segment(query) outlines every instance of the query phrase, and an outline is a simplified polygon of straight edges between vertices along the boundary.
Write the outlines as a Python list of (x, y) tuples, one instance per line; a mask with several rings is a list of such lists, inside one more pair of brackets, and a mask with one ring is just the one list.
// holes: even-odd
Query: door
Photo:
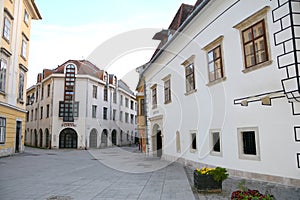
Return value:
[(157, 144), (157, 157), (161, 157), (162, 155), (162, 142), (161, 131), (157, 131), (157, 133), (156, 137), (157, 141), (156, 140)]
[(17, 154), (20, 150), (21, 137), (22, 133), (21, 135), (22, 122), (18, 121), (16, 123), (16, 132), (15, 147), (15, 151)]
[(90, 138), (88, 139), (90, 139), (89, 144), (90, 146), (88, 147), (93, 148), (97, 148), (97, 131), (94, 129), (93, 129), (90, 134)]

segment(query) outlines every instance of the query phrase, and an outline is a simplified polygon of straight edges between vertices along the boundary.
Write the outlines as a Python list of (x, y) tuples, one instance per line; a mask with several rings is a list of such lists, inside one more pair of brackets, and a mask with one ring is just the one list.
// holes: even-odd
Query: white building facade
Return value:
[(136, 135), (136, 103), (134, 94), (122, 80), (117, 80), (116, 76), (109, 74), (105, 71), (98, 68), (87, 60), (70, 60), (52, 70), (45, 70), (38, 77), (37, 84), (27, 90), (27, 111), (25, 144), (35, 146), (49, 148), (73, 148), (77, 149), (94, 148), (102, 148), (112, 146), (120, 146), (134, 143)]
[(154, 156), (161, 156), (165, 159), (178, 161), (196, 166), (221, 166), (227, 168), (231, 175), (270, 181), (288, 185), (300, 186), (300, 70), (299, 66), (300, 31), (296, 26), (300, 24), (299, 16), (300, 6), (299, 1), (287, 0), (274, 1), (264, 0), (225, 0), (221, 1), (211, 0), (198, 1), (193, 11), (177, 31), (147, 65), (141, 76), (145, 80), (146, 88), (145, 94), (147, 122), (147, 134), (149, 142), (149, 153)]

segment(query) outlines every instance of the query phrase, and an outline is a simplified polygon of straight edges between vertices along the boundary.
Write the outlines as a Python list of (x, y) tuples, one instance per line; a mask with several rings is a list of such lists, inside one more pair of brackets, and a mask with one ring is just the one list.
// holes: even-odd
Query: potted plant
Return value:
[(200, 192), (221, 192), (222, 190), (222, 183), (228, 176), (227, 170), (226, 169), (221, 167), (211, 168), (204, 167), (200, 169), (198, 168), (197, 167), (194, 171), (194, 185), (196, 189)]

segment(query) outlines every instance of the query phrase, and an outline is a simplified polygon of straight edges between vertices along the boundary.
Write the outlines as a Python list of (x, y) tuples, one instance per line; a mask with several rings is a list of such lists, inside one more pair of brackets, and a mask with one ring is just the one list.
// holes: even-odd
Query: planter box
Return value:
[(194, 170), (194, 187), (200, 192), (221, 192), (222, 190), (222, 181), (217, 182), (217, 181), (214, 180), (212, 175), (206, 174), (208, 175), (202, 175), (196, 172), (196, 170)]

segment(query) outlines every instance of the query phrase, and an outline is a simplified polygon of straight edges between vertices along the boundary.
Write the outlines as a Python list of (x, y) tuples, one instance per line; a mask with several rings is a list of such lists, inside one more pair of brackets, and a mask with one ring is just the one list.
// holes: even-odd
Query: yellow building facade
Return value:
[(26, 116), (26, 89), (27, 75), (28, 67), (29, 45), (31, 25), (31, 20), (40, 20), (41, 16), (34, 0), (0, 0), (0, 22), (1, 27), (0, 50), (0, 156), (4, 156), (23, 151), (24, 149), (24, 139)]

